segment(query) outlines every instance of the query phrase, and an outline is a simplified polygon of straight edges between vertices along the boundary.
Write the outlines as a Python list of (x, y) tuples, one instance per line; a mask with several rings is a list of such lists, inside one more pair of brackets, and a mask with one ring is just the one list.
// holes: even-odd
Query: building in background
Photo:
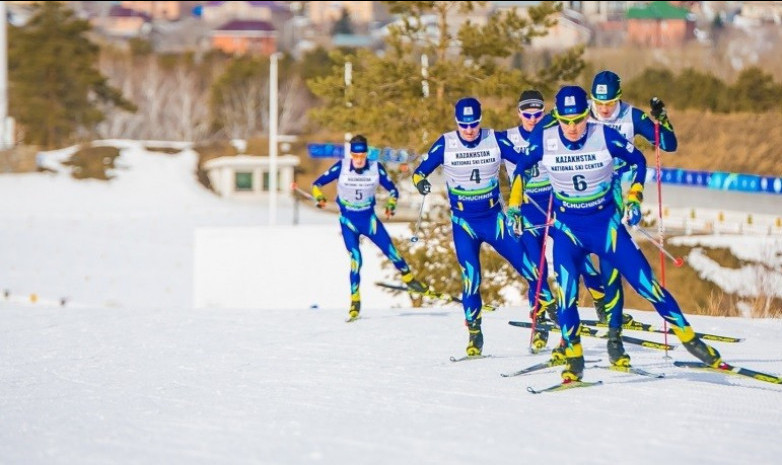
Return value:
[(277, 51), (277, 32), (271, 22), (256, 20), (232, 20), (210, 32), (212, 48), (233, 55), (256, 55), (269, 56)]
[(146, 36), (151, 30), (151, 25), (152, 19), (148, 14), (130, 9), (124, 7), (120, 5), (112, 5), (105, 13), (94, 16), (90, 18), (90, 24), (100, 32), (108, 36), (124, 38), (132, 38)]
[(199, 4), (204, 2), (190, 1), (121, 1), (121, 6), (128, 9), (146, 14), (154, 20), (177, 21), (191, 15), (193, 9)]
[(656, 1), (643, 5), (630, 7), (627, 12), (627, 41), (631, 44), (650, 47), (661, 47), (680, 46), (694, 38), (695, 22), (695, 17), (687, 8), (674, 5), (667, 1)]
[(341, 18), (345, 10), (354, 24), (366, 26), (378, 22), (387, 22), (391, 17), (386, 6), (378, 1), (318, 1), (316, 2), (308, 2), (307, 11), (307, 15), (312, 24), (321, 27), (328, 28)]

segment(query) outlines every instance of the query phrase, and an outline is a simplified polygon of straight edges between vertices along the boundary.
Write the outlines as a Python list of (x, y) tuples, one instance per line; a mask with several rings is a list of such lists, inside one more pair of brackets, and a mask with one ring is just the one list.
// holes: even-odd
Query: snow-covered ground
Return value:
[[(782, 386), (672, 367), (663, 352), (627, 345), (635, 365), (668, 376), (658, 380), (588, 368), (584, 379), (605, 381), (604, 386), (537, 396), (526, 393), (526, 386), (542, 387), (559, 381), (559, 369), (523, 377), (503, 378), (499, 375), (545, 359), (526, 352), (530, 332), (507, 325), (508, 320), (525, 319), (526, 309), (512, 306), (484, 316), (485, 349), (493, 358), (453, 364), (447, 358), (463, 354), (467, 336), (460, 307), (393, 308), (371, 298), (357, 323), (344, 324), (345, 305), (292, 308), (197, 308), (192, 304), (194, 239), (196, 228), (261, 227), (269, 220), (265, 207), (219, 199), (198, 185), (193, 174), (195, 154), (170, 155), (144, 153), (141, 144), (125, 142), (116, 179), (110, 182), (75, 181), (65, 174), (0, 175), (0, 287), (10, 292), (0, 306), (0, 464), (153, 463), (394, 464), (546, 463), (776, 463), (782, 451), (778, 430), (782, 422)], [(782, 320), (690, 316), (696, 330), (747, 338), (739, 344), (714, 343), (727, 361), (761, 371), (782, 374)], [(276, 267), (290, 258), (298, 243), (285, 243), (285, 234), (272, 235), (279, 244), (263, 262), (237, 260), (236, 267)], [(318, 287), (283, 277), (265, 285), (270, 296), (305, 294)], [(345, 289), (327, 291), (347, 293), (347, 272), (329, 254), (308, 256), (302, 266), (345, 276)], [(300, 229), (339, 228), (334, 215), (302, 208)], [(603, 340), (584, 338), (586, 357), (607, 359)], [(674, 338), (673, 360), (694, 360)], [(630, 311), (637, 319), (658, 325), (662, 321), (653, 313)], [(662, 341), (662, 335), (628, 332), (632, 336)], [(284, 205), (279, 211), (281, 224), (292, 211)], [(758, 246), (745, 239), (742, 250)], [(365, 244), (364, 254), (374, 254), (373, 246)], [(260, 242), (270, 238), (258, 228)]]

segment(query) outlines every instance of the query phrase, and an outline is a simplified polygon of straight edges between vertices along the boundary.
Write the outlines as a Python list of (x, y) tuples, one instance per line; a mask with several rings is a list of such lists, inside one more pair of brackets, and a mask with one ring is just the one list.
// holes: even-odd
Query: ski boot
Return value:
[(483, 337), (481, 329), (481, 319), (479, 318), (471, 322), (467, 321), (466, 323), (469, 334), (469, 341), (466, 350), (466, 354), (469, 356), (478, 356), (482, 354), (483, 341)]
[(550, 361), (557, 364), (564, 364), (566, 360), (564, 341), (561, 339), (559, 345), (552, 350), (551, 355)]
[(408, 272), (402, 276), (402, 279), (408, 288), (409, 291), (418, 293), (423, 294), (427, 294), (429, 290), (428, 286), (415, 279), (412, 273)]
[(615, 366), (622, 367), (630, 367), (630, 357), (625, 351), (621, 337), (621, 328), (609, 328), (608, 335), (607, 349), (610, 363)]
[(698, 336), (687, 342), (683, 342), (684, 347), (694, 356), (710, 367), (719, 367), (722, 362), (720, 354), (717, 350), (703, 342)]
[(546, 324), (545, 316), (546, 314), (545, 307), (541, 305), (536, 315), (531, 314), (531, 319), (534, 318), (535, 322), (535, 326), (530, 345), (530, 353), (537, 354), (546, 348), (549, 335), (548, 329), (544, 329), (542, 326)]
[(576, 337), (570, 345), (565, 347), (566, 365), (561, 375), (563, 382), (579, 381), (583, 378), (584, 364), (585, 366), (582, 347), (580, 341), (580, 337)]
[(349, 316), (350, 320), (354, 320), (358, 318), (359, 317), (361, 304), (360, 301), (354, 301), (351, 301), (351, 303), (349, 311)]

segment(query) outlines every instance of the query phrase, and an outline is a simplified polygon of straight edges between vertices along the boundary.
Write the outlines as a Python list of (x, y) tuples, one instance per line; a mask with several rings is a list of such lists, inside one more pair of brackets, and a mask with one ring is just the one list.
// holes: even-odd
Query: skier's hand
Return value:
[(418, 190), (420, 194), (425, 196), (431, 192), (431, 185), (429, 181), (425, 178), (420, 179), (415, 185)]
[(627, 196), (625, 212), (628, 224), (632, 226), (638, 225), (642, 219), (641, 204), (643, 200), (643, 187), (640, 183), (636, 183), (631, 186)]
[(664, 102), (660, 99), (656, 97), (652, 97), (650, 101), (650, 105), (651, 109), (650, 113), (655, 119), (661, 123), (665, 124), (668, 120), (667, 114)]
[(523, 222), (521, 214), (520, 208), (516, 207), (509, 207), (506, 212), (507, 222), (507, 226), (509, 234), (517, 239), (521, 237), (523, 233)]
[(325, 208), (327, 201), (326, 197), (321, 195), (316, 198), (316, 206), (321, 209)]
[(386, 217), (390, 218), (390, 217), (395, 215), (395, 213), (397, 201), (394, 197), (390, 197), (387, 202), (386, 204), (385, 211)]

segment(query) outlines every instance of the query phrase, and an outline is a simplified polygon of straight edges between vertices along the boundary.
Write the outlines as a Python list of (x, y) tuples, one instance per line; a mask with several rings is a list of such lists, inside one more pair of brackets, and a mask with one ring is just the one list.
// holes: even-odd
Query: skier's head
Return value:
[(455, 105), (455, 119), (457, 124), (460, 137), (466, 141), (470, 142), (474, 140), (480, 135), (481, 107), (480, 103), (475, 97), (467, 97), (459, 100)]
[(539, 91), (533, 89), (523, 90), (519, 98), (518, 105), (518, 115), (524, 129), (528, 131), (531, 131), (544, 115), (544, 110), (545, 106), (543, 96)]
[(355, 135), (350, 141), (350, 154), (354, 168), (360, 169), (365, 167), (368, 153), (368, 145), (366, 137), (362, 135)]
[(555, 116), (559, 123), (563, 133), (568, 140), (574, 141), (578, 141), (585, 131), (589, 114), (589, 109), (586, 91), (578, 86), (563, 86), (556, 95), (555, 99), (556, 105), (555, 112)]
[(595, 115), (600, 119), (605, 119), (610, 118), (613, 114), (621, 97), (621, 80), (618, 75), (610, 71), (604, 70), (595, 75), (592, 83), (591, 92), (591, 97)]

